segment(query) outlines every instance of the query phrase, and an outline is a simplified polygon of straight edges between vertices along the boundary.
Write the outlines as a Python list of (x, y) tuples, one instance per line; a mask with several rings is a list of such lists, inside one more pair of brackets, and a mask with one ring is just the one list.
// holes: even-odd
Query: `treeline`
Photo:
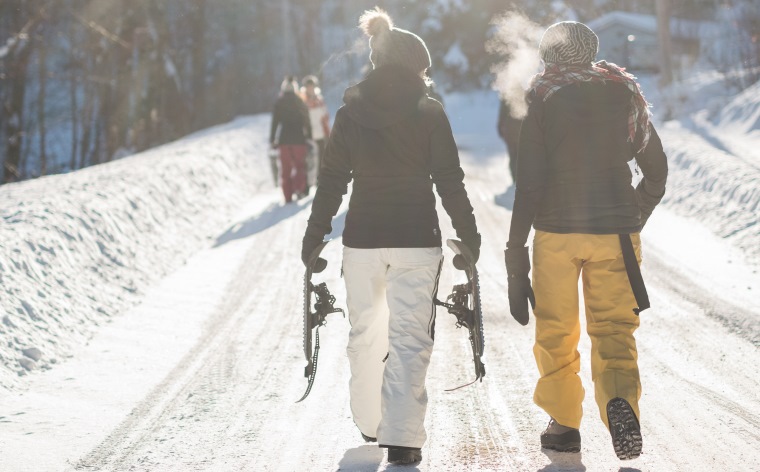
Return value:
[[(237, 115), (269, 111), (284, 74), (315, 74), (321, 77), (323, 91), (336, 94), (365, 71), (367, 48), (355, 25), (360, 12), (378, 4), (389, 11), (400, 27), (415, 31), (426, 40), (433, 59), (433, 77), (445, 90), (491, 86), (491, 67), (495, 60), (483, 47), (493, 29), (491, 18), (507, 10), (521, 12), (540, 25), (573, 15), (582, 21), (616, 9), (654, 14), (654, 2), (631, 2), (627, 0), (576, 0), (569, 2), (550, 0), (440, 0), (424, 2), (409, 0), (107, 0), (1, 0), (0, 11), (0, 184), (52, 173), (65, 172), (108, 161), (163, 143), (205, 127), (230, 120)], [(673, 14), (711, 16), (721, 0), (669, 0)]]
[[(283, 73), (277, 48), (285, 36), (278, 29), (282, 22), (282, 2), (252, 2), (248, 0), (164, 0), (3, 0), (0, 4), (0, 150), (3, 164), (2, 183), (41, 175), (72, 170), (104, 162), (163, 143), (212, 124), (223, 122), (241, 113), (251, 113), (267, 109)], [(307, 15), (314, 2), (304, 2), (301, 14)], [(319, 44), (314, 38), (303, 37), (301, 45)]]

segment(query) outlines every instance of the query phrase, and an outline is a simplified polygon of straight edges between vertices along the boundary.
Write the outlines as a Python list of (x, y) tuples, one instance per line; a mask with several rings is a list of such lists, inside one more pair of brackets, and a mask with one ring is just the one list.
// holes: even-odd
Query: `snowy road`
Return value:
[[(347, 321), (334, 313), (323, 330), (318, 377), (309, 399), (296, 404), (305, 387), (301, 341), (301, 266), (298, 255), (310, 202), (283, 207), (278, 192), (264, 192), (242, 208), (236, 224), (149, 293), (141, 305), (103, 329), (88, 346), (63, 365), (34, 378), (26, 394), (0, 399), (0, 471), (87, 470), (137, 471), (204, 470), (296, 471), (315, 470), (375, 471), (402, 468), (386, 464), (382, 450), (362, 442), (348, 409)], [(521, 328), (508, 314), (502, 253), (511, 212), (493, 202), (504, 190), (504, 164), (500, 159), (473, 159), (464, 151), (469, 189), (484, 242), (479, 266), (485, 316), (487, 376), (483, 382), (451, 393), (443, 390), (463, 383), (473, 375), (466, 332), (455, 329), (452, 316), (439, 310), (435, 348), (428, 379), (430, 402), (427, 423), (429, 439), (423, 450), (423, 462), (407, 470), (636, 471), (750, 470), (760, 464), (760, 354), (752, 323), (760, 309), (744, 287), (718, 276), (733, 270), (719, 253), (710, 271), (716, 278), (701, 286), (700, 266), (686, 267), (674, 251), (693, 228), (660, 210), (653, 216), (650, 235), (645, 234), (645, 271), (653, 307), (645, 312), (638, 335), (643, 394), (641, 401), (644, 453), (638, 460), (621, 463), (614, 455), (609, 436), (598, 417), (588, 366), (589, 340), (582, 338), (583, 379), (586, 391), (582, 454), (561, 454), (540, 450), (537, 439), (548, 418), (530, 401), (537, 374), (532, 356), (532, 326)], [(340, 240), (326, 249), (329, 265), (324, 278), (342, 306), (346, 296), (339, 274)], [(448, 263), (441, 280), (441, 295), (448, 292), (457, 275)], [(757, 274), (740, 279), (758, 293)]]

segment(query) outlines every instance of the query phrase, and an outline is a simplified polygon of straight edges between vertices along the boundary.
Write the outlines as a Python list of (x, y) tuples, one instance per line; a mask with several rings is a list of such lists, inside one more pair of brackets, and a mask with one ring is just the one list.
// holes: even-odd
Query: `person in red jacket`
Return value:
[[(302, 247), (302, 259), (306, 264), (311, 253), (329, 231), (350, 182), (354, 180), (343, 233), (343, 270), (351, 328), (347, 350), (351, 373), (349, 388), (352, 416), (364, 439), (388, 449), (389, 463), (410, 463), (422, 460), (421, 449), (427, 438), (424, 422), (427, 405), (425, 379), (433, 347), (435, 314), (434, 301), (442, 260), (441, 238), (434, 186), (458, 236), (477, 259), (481, 240), (463, 181), (464, 175), (449, 122), (440, 102), (427, 96), (425, 73), (432, 63), (424, 42), (416, 35), (394, 26), (386, 12), (377, 9), (365, 12), (359, 23), (370, 38), (372, 70), (364, 81), (345, 90), (344, 105), (336, 113)], [(455, 257), (453, 263), (463, 269), (462, 261)]]
[[(664, 194), (667, 175), (667, 161), (662, 144), (649, 118), (648, 105), (635, 78), (614, 64), (594, 60), (598, 50), (598, 37), (585, 24), (574, 22), (560, 22), (546, 29), (538, 49), (546, 69), (535, 77), (529, 91), (529, 109), (522, 123), (519, 144), (515, 200), (505, 257), (511, 315), (524, 326), (529, 321), (528, 302), (532, 304), (536, 323), (534, 353), (540, 376), (534, 392), (534, 402), (550, 415), (549, 425), (540, 438), (542, 447), (563, 451), (580, 451), (580, 427), (584, 390), (579, 376), (580, 358), (577, 348), (580, 335), (578, 281), (582, 279), (587, 331), (591, 340), (591, 367), (596, 401), (603, 421), (609, 429), (616, 454), (621, 460), (638, 457), (642, 449), (639, 402), (641, 391), (634, 332), (639, 325), (639, 312), (649, 306), (639, 270), (641, 255), (640, 231)], [(629, 162), (634, 159), (644, 176), (634, 189)], [(532, 287), (527, 239), (532, 225), (534, 229)]]
[(307, 143), (311, 138), (311, 126), (307, 107), (298, 94), (298, 84), (294, 77), (288, 75), (282, 83), (280, 95), (274, 106), (272, 116), (270, 136), (270, 147), (279, 149), (281, 176), (281, 186), (286, 203), (290, 203), (295, 195), (298, 199), (306, 195), (306, 166), (305, 159), (307, 152)]

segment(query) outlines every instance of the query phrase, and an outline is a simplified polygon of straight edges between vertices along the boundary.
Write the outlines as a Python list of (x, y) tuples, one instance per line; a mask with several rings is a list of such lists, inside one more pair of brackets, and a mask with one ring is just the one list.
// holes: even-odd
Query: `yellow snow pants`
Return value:
[[(581, 276), (588, 334), (591, 340), (591, 368), (596, 400), (603, 422), (608, 426), (606, 406), (610, 399), (620, 397), (628, 401), (639, 418), (638, 401), (641, 395), (636, 345), (633, 333), (639, 327), (639, 318), (632, 310), (637, 306), (625, 268), (618, 235), (561, 234), (536, 231), (534, 241), (532, 279), (536, 302), (534, 313), (536, 321), (536, 334), (534, 354), (540, 375), (534, 394), (534, 402), (559, 423), (572, 428), (580, 428), (584, 390), (578, 373), (580, 369), (580, 356), (577, 349), (580, 333), (578, 280)], [(637, 258), (641, 263), (641, 248), (639, 233), (630, 235)]]

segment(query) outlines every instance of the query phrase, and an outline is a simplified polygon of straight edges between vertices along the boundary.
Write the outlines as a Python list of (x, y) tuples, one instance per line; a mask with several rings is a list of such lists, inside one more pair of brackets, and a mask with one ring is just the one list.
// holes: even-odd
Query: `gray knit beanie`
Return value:
[(571, 21), (564, 21), (550, 26), (545, 32), (540, 42), (539, 49), (540, 58), (546, 63), (565, 64), (587, 64), (593, 62), (597, 54), (599, 41), (597, 36), (589, 27), (582, 23)]
[(429, 52), (423, 40), (413, 33), (393, 26), (390, 16), (382, 9), (377, 7), (373, 10), (368, 10), (360, 17), (359, 26), (369, 38), (370, 51), (370, 60), (375, 68), (391, 64), (396, 64), (404, 66), (416, 73), (423, 72), (431, 66), (431, 60)]

